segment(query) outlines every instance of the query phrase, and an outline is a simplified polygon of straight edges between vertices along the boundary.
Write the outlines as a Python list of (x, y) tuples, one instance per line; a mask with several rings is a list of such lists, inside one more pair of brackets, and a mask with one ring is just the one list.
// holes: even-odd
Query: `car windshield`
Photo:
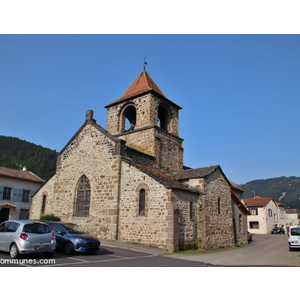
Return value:
[(44, 224), (36, 223), (31, 223), (33, 224), (28, 224), (24, 225), (23, 232), (28, 233), (34, 233), (39, 234), (50, 233), (51, 231), (48, 225)]
[(300, 228), (292, 228), (291, 231), (291, 235), (294, 236), (299, 236), (300, 234)]
[(69, 223), (67, 224), (62, 224), (68, 233), (81, 234), (88, 233), (87, 231), (78, 225), (74, 224), (69, 224)]

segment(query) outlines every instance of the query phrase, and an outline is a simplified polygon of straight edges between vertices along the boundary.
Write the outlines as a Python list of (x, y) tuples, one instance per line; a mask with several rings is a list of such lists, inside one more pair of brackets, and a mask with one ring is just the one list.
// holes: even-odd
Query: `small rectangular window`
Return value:
[(249, 208), (249, 211), (251, 215), (258, 215), (258, 209), (256, 208)]
[(222, 213), (221, 212), (220, 203), (221, 205), (220, 200), (220, 198), (218, 198), (218, 205), (217, 203), (218, 207), (218, 214)]
[(253, 222), (249, 222), (250, 228), (253, 229), (259, 229), (259, 222), (255, 221), (251, 221)]

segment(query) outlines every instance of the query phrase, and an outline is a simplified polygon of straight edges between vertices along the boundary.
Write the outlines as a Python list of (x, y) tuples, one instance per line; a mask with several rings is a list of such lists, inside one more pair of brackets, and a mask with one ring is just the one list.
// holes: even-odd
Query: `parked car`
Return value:
[(274, 234), (285, 234), (285, 230), (281, 227), (279, 227), (275, 226), (272, 230), (271, 233)]
[(94, 236), (89, 234), (85, 229), (78, 225), (72, 223), (54, 222), (47, 222), (56, 237), (57, 245), (57, 249), (62, 250), (66, 254), (71, 254), (74, 252), (79, 252), (94, 253), (100, 249), (100, 242), (98, 238)]
[(291, 226), (289, 229), (288, 237), (288, 241), (289, 249), (290, 251), (294, 249), (300, 249), (300, 225), (296, 225), (298, 226)]
[(46, 257), (51, 257), (56, 249), (56, 240), (55, 236), (51, 231), (50, 227), (44, 223), (34, 221), (22, 220), (9, 220), (0, 224), (0, 251), (10, 252), (10, 257), (14, 259), (19, 258), (21, 254), (40, 253), (44, 253)]

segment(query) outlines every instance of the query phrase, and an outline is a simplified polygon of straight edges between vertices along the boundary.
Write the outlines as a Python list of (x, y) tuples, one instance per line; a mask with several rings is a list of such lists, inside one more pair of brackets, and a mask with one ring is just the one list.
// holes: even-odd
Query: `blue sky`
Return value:
[(164, 35), (112, 35), (108, 34), (88, 35), (9, 35), (0, 35), (0, 100), (1, 106), (0, 135), (12, 136), (59, 151), (64, 147), (84, 122), (86, 110), (94, 110), (94, 117), (99, 125), (106, 129), (106, 112), (105, 105), (119, 98), (142, 70), (145, 57), (148, 64), (146, 70), (168, 99), (183, 107), (179, 116), (179, 134), (184, 140), (184, 164), (192, 168), (214, 165), (220, 165), (228, 179), (240, 184), (257, 179), (263, 179), (281, 176), (300, 176), (300, 142), (299, 138), (300, 118), (299, 84), (300, 80), (300, 35), (232, 35), (228, 34)]

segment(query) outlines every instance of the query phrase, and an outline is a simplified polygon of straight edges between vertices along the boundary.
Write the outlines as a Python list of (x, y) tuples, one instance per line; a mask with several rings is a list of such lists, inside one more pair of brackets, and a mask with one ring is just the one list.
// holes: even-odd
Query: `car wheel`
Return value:
[(17, 247), (16, 244), (12, 244), (11, 248), (10, 249), (10, 256), (12, 259), (16, 259), (19, 258), (20, 255)]
[(64, 253), (68, 255), (72, 254), (74, 249), (73, 248), (73, 244), (71, 242), (67, 242), (64, 246)]

